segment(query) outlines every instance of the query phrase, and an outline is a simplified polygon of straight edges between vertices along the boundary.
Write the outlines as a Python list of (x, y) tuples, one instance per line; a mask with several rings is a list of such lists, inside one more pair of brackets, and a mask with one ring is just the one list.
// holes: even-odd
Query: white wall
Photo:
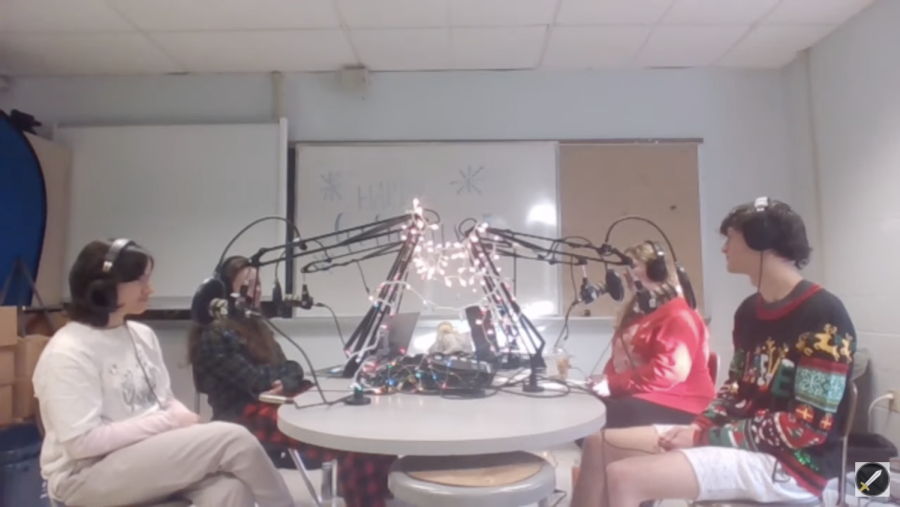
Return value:
[[(290, 123), (292, 140), (444, 140), (699, 137), (705, 140), (701, 150), (701, 203), (706, 291), (712, 321), (714, 348), (730, 359), (731, 316), (738, 303), (752, 290), (746, 280), (726, 274), (716, 227), (732, 206), (762, 194), (789, 200), (808, 191), (790, 170), (797, 151), (792, 143), (786, 79), (782, 71), (672, 70), (620, 72), (495, 72), (393, 73), (375, 74), (371, 88), (365, 95), (341, 89), (334, 74), (288, 75), (284, 82), (284, 106)], [(260, 121), (273, 114), (273, 88), (268, 76), (213, 75), (128, 78), (21, 79), (0, 100), (0, 107), (22, 109), (47, 122), (106, 124)], [(813, 212), (801, 198), (798, 208), (807, 216)]]
[[(900, 185), (900, 60), (896, 57), (900, 43), (900, 1), (881, 0), (814, 48), (809, 59), (813, 121), (822, 212), (823, 248), (826, 252), (823, 265), (824, 278), (829, 288), (843, 298), (854, 320), (860, 345), (871, 350), (874, 391), (878, 394), (900, 386), (900, 314), (897, 310), (895, 288), (900, 272), (900, 265), (893, 262), (900, 246), (900, 200), (897, 196)], [(875, 419), (878, 430), (900, 444), (900, 424), (885, 411), (880, 411)]]

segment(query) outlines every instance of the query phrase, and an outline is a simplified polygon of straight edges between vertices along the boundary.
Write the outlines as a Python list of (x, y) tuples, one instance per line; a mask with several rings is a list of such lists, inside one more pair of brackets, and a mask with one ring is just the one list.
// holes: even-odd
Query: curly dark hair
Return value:
[(774, 231), (772, 250), (781, 257), (790, 261), (799, 269), (805, 267), (809, 262), (812, 251), (807, 235), (803, 219), (790, 206), (783, 202), (772, 199), (764, 211), (757, 211), (754, 203), (747, 203), (736, 207), (722, 220), (719, 230), (720, 234), (727, 235), (728, 230), (732, 229), (744, 233), (747, 223), (757, 218), (759, 213), (766, 213), (766, 219)]

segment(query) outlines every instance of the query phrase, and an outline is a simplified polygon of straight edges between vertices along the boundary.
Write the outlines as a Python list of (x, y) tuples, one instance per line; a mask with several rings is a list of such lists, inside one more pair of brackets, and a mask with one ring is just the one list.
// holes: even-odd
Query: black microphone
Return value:
[(301, 289), (301, 295), (297, 306), (303, 309), (307, 310), (311, 309), (314, 305), (314, 301), (309, 292), (308, 287), (306, 283), (303, 283)]
[(272, 303), (275, 309), (276, 315), (280, 315), (284, 303), (284, 299), (283, 295), (282, 288), (278, 279), (276, 279), (273, 287), (272, 294)]
[(222, 311), (227, 315), (228, 307), (228, 301), (226, 295), (226, 290), (222, 282), (217, 278), (211, 277), (204, 280), (196, 290), (192, 300), (191, 309), (191, 316), (193, 321), (201, 325), (207, 325), (213, 322), (217, 318)]
[(280, 317), (287, 317), (286, 313), (287, 307), (284, 301), (284, 297), (280, 283), (277, 277), (276, 277), (272, 291), (272, 303), (274, 315)]
[(583, 277), (579, 295), (579, 301), (584, 304), (591, 304), (606, 293), (615, 301), (620, 302), (624, 297), (624, 286), (621, 279), (617, 273), (611, 269), (607, 269), (605, 279), (605, 283), (591, 283), (588, 278), (586, 268), (582, 265), (583, 273)]
[(619, 274), (614, 269), (607, 269), (605, 279), (605, 284), (607, 292), (612, 299), (617, 302), (621, 302), (624, 298), (625, 294), (625, 290), (623, 282)]

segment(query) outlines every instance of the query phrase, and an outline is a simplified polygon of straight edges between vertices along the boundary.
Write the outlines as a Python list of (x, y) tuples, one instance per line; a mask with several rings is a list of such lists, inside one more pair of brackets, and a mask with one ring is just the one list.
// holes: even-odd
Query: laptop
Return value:
[[(387, 337), (387, 348), (391, 356), (402, 356), (406, 355), (411, 343), (420, 316), (420, 312), (412, 312), (408, 313), (400, 313), (388, 318), (384, 322), (387, 326), (386, 339)], [(386, 344), (381, 343), (382, 347)]]

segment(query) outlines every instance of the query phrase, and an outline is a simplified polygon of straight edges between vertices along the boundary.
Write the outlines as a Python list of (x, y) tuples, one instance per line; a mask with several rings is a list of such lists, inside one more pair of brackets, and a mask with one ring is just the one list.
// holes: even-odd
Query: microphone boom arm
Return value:
[[(395, 259), (385, 278), (387, 283), (381, 283), (371, 306), (347, 341), (345, 347), (345, 354), (348, 359), (343, 372), (343, 377), (350, 378), (355, 376), (366, 356), (377, 347), (380, 328), (386, 316), (395, 313), (399, 309), (411, 265), (418, 245), (425, 230), (436, 225), (425, 218), (422, 208), (415, 202), (413, 212), (309, 238), (299, 239), (279, 245), (262, 248), (250, 258), (251, 266), (258, 268), (274, 264), (288, 258), (299, 258), (324, 254), (325, 259), (316, 259), (303, 266), (300, 270), (303, 274), (323, 271), (375, 258), (395, 254)], [(377, 244), (373, 246), (367, 246), (354, 251), (352, 246), (373, 241)], [(399, 235), (400, 240), (380, 244), (381, 239)], [(281, 252), (275, 258), (267, 260), (262, 258), (273, 252)], [(318, 244), (318, 248), (309, 249), (308, 243)], [(334, 260), (348, 258), (340, 263)], [(334, 250), (345, 250), (338, 253)]]
[[(546, 341), (530, 319), (524, 314), (507, 284), (498, 281), (501, 277), (492, 255), (541, 261), (562, 265), (583, 266), (591, 262), (600, 262), (608, 265), (631, 266), (631, 261), (624, 253), (607, 243), (598, 247), (586, 240), (580, 241), (569, 239), (548, 238), (506, 229), (498, 229), (482, 224), (469, 229), (466, 233), (469, 255), (473, 262), (482, 266), (484, 270), (483, 285), (491, 310), (497, 314), (497, 321), (514, 346), (509, 347), (513, 351), (519, 338), (526, 338), (531, 346), (528, 351), (532, 379), (536, 372), (547, 368), (543, 356)], [(590, 249), (594, 255), (586, 255), (562, 250), (562, 246), (571, 249)], [(522, 255), (518, 249), (530, 250), (531, 255)], [(550, 247), (539, 244), (538, 242), (550, 243)]]

